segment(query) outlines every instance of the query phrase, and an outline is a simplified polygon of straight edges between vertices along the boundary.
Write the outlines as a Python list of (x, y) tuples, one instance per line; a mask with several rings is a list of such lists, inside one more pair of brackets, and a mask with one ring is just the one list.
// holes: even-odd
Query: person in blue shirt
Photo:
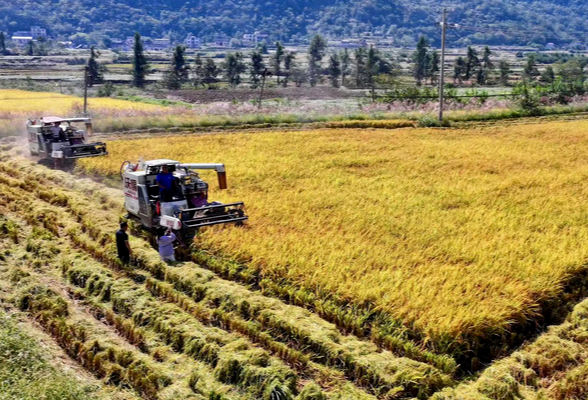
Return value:
[(173, 195), (173, 191), (174, 179), (173, 173), (170, 172), (168, 166), (163, 166), (161, 171), (156, 177), (156, 182), (158, 183), (160, 190), (160, 201), (171, 201)]
[(169, 227), (167, 231), (163, 230), (158, 239), (158, 243), (160, 258), (161, 256), (162, 261), (167, 262), (176, 262), (174, 254), (174, 250), (173, 243), (176, 239), (175, 235)]

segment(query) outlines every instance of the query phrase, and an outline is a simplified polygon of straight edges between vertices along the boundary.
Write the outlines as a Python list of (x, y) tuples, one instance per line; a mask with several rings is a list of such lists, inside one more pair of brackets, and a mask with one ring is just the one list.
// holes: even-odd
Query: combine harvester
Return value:
[[(124, 184), (125, 206), (128, 213), (127, 218), (134, 220), (147, 230), (154, 232), (161, 227), (173, 228), (180, 241), (186, 242), (193, 239), (198, 229), (203, 227), (229, 223), (242, 225), (247, 218), (243, 202), (224, 204), (216, 202), (208, 203), (208, 184), (202, 180), (196, 170), (214, 170), (217, 174), (220, 189), (227, 189), (226, 174), (224, 164), (183, 164), (177, 161), (162, 159), (132, 164), (127, 160), (121, 165), (121, 175)], [(173, 176), (173, 184), (171, 190), (163, 192), (156, 179), (158, 175), (165, 171)]]
[[(31, 155), (40, 157), (41, 161), (52, 161), (55, 167), (64, 167), (66, 163), (76, 159), (90, 157), (103, 156), (108, 154), (105, 143), (101, 142), (86, 143), (87, 139), (93, 134), (92, 123), (91, 118), (74, 118), (44, 117), (37, 120), (29, 120), (27, 123), (27, 128), (29, 147)], [(84, 129), (77, 128), (74, 124), (84, 125)]]

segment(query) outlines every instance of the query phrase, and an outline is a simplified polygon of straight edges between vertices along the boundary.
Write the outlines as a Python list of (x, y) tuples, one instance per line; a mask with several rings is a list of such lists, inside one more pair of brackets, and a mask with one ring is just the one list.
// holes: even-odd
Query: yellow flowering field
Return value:
[(116, 175), (122, 160), (169, 158), (187, 162), (224, 162), (227, 167), (230, 190), (223, 192), (212, 189), (211, 200), (245, 201), (251, 219), (245, 228), (219, 227), (203, 230), (197, 239), (199, 245), (246, 262), (249, 267), (276, 281), (284, 277), (297, 286), (322, 293), (329, 292), (356, 305), (369, 303), (435, 343), (489, 338), (539, 315), (541, 303), (561, 296), (567, 280), (585, 270), (588, 253), (588, 121), (572, 121), (473, 129), (330, 129), (294, 132), (267, 132), (155, 138), (109, 142), (109, 157), (81, 160), (80, 167), (91, 173)]
[[(20, 90), (6, 89), (0, 89), (0, 119), (19, 114), (34, 117), (39, 117), (44, 115), (55, 114), (61, 116), (65, 116), (75, 108), (79, 108), (83, 106), (83, 98), (62, 94), (47, 92), (33, 92)], [(122, 100), (107, 98), (89, 98), (89, 106), (92, 108), (97, 108), (101, 110), (111, 110), (130, 109), (140, 111), (156, 111), (162, 108), (159, 106)]]

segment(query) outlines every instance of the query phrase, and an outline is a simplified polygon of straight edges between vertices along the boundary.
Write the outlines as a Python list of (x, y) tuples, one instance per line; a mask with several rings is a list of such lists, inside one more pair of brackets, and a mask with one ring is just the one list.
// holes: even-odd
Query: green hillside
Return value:
[[(0, 2), (0, 30), (10, 32), (27, 29), (32, 25), (40, 25), (48, 29), (50, 35), (63, 38), (68, 37), (81, 43), (85, 41), (98, 42), (106, 38), (126, 37), (138, 31), (147, 36), (171, 35), (172, 39), (180, 39), (190, 32), (207, 39), (223, 33), (233, 37), (241, 37), (243, 33), (262, 31), (271, 35), (271, 40), (306, 40), (311, 33), (319, 32), (330, 36), (350, 37), (369, 32), (393, 37), (398, 45), (413, 45), (419, 34), (426, 34), (432, 38), (438, 38), (439, 2), (428, 0), (417, 2), (406, 0), (267, 0), (262, 1), (250, 0), (169, 0), (165, 1), (145, 0), (106, 0), (98, 2), (91, 0), (23, 0), (19, 2)], [(469, 28), (450, 31), (449, 40), (454, 44), (543, 44), (552, 42), (561, 45), (577, 43), (587, 45), (588, 21), (585, 16), (588, 12), (588, 4), (582, 0), (475, 0), (464, 2), (455, 1), (451, 6), (450, 21)]]

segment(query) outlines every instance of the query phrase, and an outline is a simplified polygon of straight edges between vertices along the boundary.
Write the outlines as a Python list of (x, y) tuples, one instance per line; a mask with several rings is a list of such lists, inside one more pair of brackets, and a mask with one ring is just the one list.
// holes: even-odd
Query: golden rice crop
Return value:
[[(76, 108), (80, 108), (83, 103), (83, 99), (78, 97), (48, 92), (32, 92), (20, 90), (4, 89), (0, 89), (0, 119), (20, 114), (28, 116), (32, 118), (53, 114), (64, 116)], [(143, 111), (155, 111), (162, 108), (155, 105), (140, 103), (108, 98), (90, 98), (88, 102), (90, 109), (95, 108), (103, 110), (119, 110), (121, 109)]]
[(248, 261), (248, 265), (268, 277), (284, 277), (307, 289), (333, 293), (354, 303), (369, 302), (436, 341), (499, 333), (539, 313), (540, 302), (559, 296), (566, 279), (582, 270), (588, 255), (588, 214), (585, 203), (588, 192), (588, 121), (579, 121), (466, 130), (405, 129), (399, 130), (336, 129), (294, 132), (265, 132), (247, 134), (170, 137), (110, 142), (108, 157), (83, 160), (80, 164), (91, 173), (116, 174), (122, 160), (169, 158), (187, 162), (225, 162), (231, 187), (227, 192), (212, 191), (211, 200), (245, 201), (251, 220), (244, 229), (225, 227), (206, 229), (197, 238), (199, 245)]

